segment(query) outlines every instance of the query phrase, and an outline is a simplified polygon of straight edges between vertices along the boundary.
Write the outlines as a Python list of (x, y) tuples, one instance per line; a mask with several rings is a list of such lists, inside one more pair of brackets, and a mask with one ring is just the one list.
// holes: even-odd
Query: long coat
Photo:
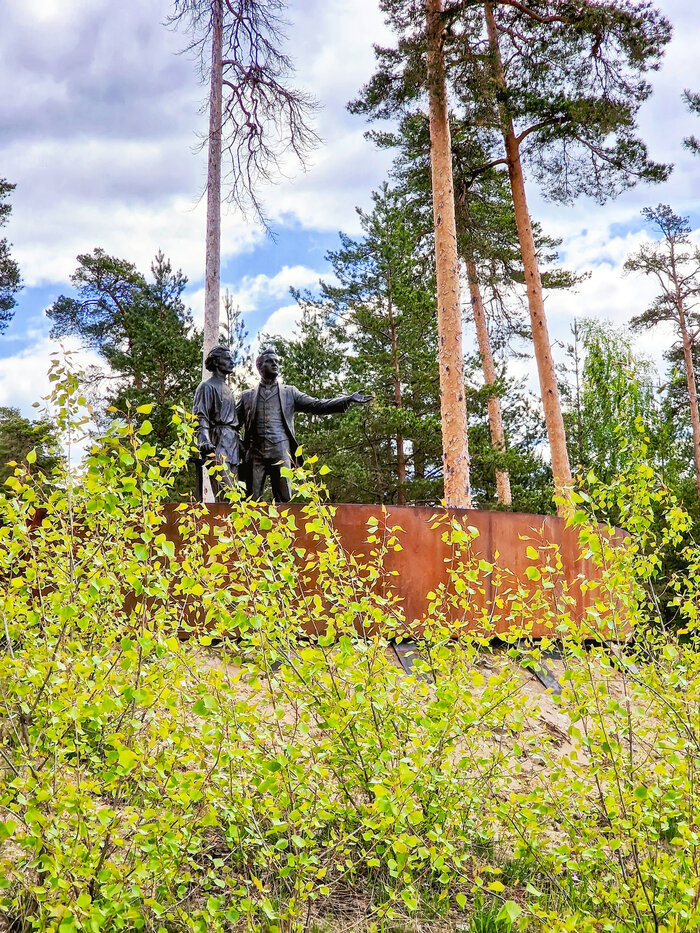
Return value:
[[(299, 445), (295, 436), (294, 417), (296, 412), (319, 415), (345, 412), (352, 402), (352, 396), (343, 396), (331, 399), (318, 399), (304, 393), (294, 386), (278, 383), (282, 417), (285, 429), (289, 441), (290, 459), (297, 467), (303, 463), (303, 458), (295, 456)], [(245, 432), (243, 440), (244, 449), (249, 450), (257, 410), (258, 394), (258, 385), (254, 388), (245, 391), (241, 394), (236, 408), (239, 425)]]
[(220, 460), (233, 466), (239, 463), (239, 436), (235, 400), (225, 381), (221, 377), (213, 376), (198, 385), (193, 402), (193, 412), (197, 419), (197, 436), (198, 446), (207, 445), (213, 446)]

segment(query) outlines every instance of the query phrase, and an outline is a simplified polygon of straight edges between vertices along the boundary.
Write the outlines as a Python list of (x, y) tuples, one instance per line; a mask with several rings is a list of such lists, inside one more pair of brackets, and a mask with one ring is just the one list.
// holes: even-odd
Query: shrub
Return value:
[[(332, 513), (311, 476), (297, 476), (305, 524), (318, 537), (315, 552), (297, 553), (293, 512), (233, 496), (231, 513), (214, 521), (204, 505), (188, 504), (177, 511), (181, 548), (172, 544), (164, 502), (193, 445), (189, 418), (176, 411), (177, 444), (165, 451), (152, 446), (146, 405), (94, 443), (78, 474), (59, 466), (51, 476), (33, 475), (31, 462), (17, 470), (0, 502), (0, 568), (4, 648), (0, 655), (0, 885), (2, 910), (15, 930), (59, 931), (305, 929), (334, 917), (377, 927), (423, 919), (485, 930), (688, 930), (700, 927), (697, 798), (700, 656), (695, 644), (698, 560), (673, 590), (687, 623), (684, 645), (655, 626), (647, 586), (659, 532), (672, 542), (684, 527), (685, 515), (670, 501), (662, 533), (651, 518), (666, 494), (645, 471), (642, 448), (632, 446), (618, 482), (572, 514), (584, 547), (602, 568), (590, 626), (635, 624), (639, 646), (625, 654), (614, 645), (589, 646), (586, 629), (575, 624), (559, 557), (551, 548), (540, 548), (534, 565), (555, 596), (533, 605), (523, 592), (508, 595), (521, 628), (502, 651), (491, 650), (488, 631), (453, 634), (447, 611), (468, 603), (493, 568), (473, 557), (471, 531), (438, 516), (452, 549), (452, 573), (461, 586), (435, 593), (419, 639), (421, 658), (410, 677), (391, 660), (390, 639), (404, 629), (399, 606), (373, 591), (388, 548), (401, 546), (398, 528), (385, 538), (370, 524), (371, 559), (364, 564), (342, 550), (333, 528)], [(555, 637), (561, 647), (563, 692), (559, 699), (528, 690), (523, 664), (537, 664)], [(72, 373), (60, 366), (53, 373), (59, 424), (71, 439), (85, 419)], [(608, 495), (627, 508), (632, 535), (620, 541), (590, 520)], [(551, 626), (552, 638), (523, 648), (529, 617)], [(326, 634), (305, 636), (309, 618)]]

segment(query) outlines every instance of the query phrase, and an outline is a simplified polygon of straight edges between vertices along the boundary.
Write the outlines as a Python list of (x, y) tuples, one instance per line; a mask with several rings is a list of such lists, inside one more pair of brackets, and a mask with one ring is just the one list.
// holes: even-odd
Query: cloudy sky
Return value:
[[(196, 149), (204, 124), (202, 105), (205, 95), (190, 57), (178, 53), (186, 39), (163, 26), (171, 4), (165, 0), (0, 0), (0, 176), (17, 185), (10, 224), (1, 232), (11, 240), (25, 284), (13, 323), (0, 340), (0, 405), (18, 405), (26, 414), (47, 389), (48, 358), (55, 348), (44, 311), (60, 294), (68, 293), (77, 255), (99, 246), (146, 271), (159, 248), (189, 277), (188, 302), (201, 318), (204, 259), (204, 154)], [(265, 202), (277, 237), (273, 240), (232, 209), (223, 218), (222, 281), (242, 309), (251, 337), (259, 330), (290, 332), (296, 316), (288, 287), (311, 287), (329, 271), (323, 255), (337, 244), (337, 230), (358, 233), (355, 206), (368, 206), (371, 191), (385, 178), (389, 159), (365, 140), (363, 119), (349, 115), (344, 107), (373, 72), (372, 41), (385, 41), (388, 35), (374, 0), (290, 0), (289, 48), (297, 66), (297, 84), (312, 92), (322, 105), (315, 122), (322, 141), (305, 173), (268, 191)], [(656, 0), (676, 28), (662, 71), (653, 77), (655, 94), (641, 113), (641, 129), (654, 159), (673, 162), (677, 169), (665, 185), (638, 188), (603, 208), (583, 198), (572, 207), (547, 204), (530, 187), (531, 211), (550, 234), (562, 237), (561, 259), (569, 266), (592, 274), (575, 295), (551, 296), (547, 304), (553, 339), (565, 341), (573, 315), (594, 315), (623, 324), (648, 303), (650, 283), (621, 276), (623, 259), (647, 236), (639, 212), (644, 205), (666, 202), (700, 228), (700, 162), (682, 150), (682, 136), (700, 132), (680, 101), (684, 86), (700, 89), (697, 48), (700, 14), (692, 0)], [(660, 360), (659, 336), (647, 335), (638, 342), (640, 350)]]

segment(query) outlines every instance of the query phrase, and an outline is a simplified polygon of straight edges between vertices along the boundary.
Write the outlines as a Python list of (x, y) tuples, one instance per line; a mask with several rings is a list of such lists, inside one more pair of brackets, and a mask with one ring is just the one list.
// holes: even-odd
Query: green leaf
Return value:
[(467, 897), (465, 894), (460, 892), (455, 895), (455, 900), (459, 907), (463, 910), (466, 908), (467, 901)]
[(139, 406), (135, 409), (137, 413), (146, 415), (150, 414), (153, 408), (153, 403), (148, 403)]
[(137, 760), (136, 754), (131, 750), (127, 748), (120, 748), (118, 757), (119, 765), (127, 770), (131, 770), (134, 766)]
[(505, 920), (512, 924), (515, 922), (522, 913), (522, 908), (515, 902), (511, 900), (507, 900), (502, 906), (497, 916), (497, 920)]
[(417, 896), (415, 892), (411, 890), (404, 890), (400, 893), (405, 904), (409, 911), (416, 911), (418, 904)]
[(142, 436), (145, 436), (151, 433), (153, 429), (150, 421), (146, 419), (142, 424), (139, 429), (138, 434)]

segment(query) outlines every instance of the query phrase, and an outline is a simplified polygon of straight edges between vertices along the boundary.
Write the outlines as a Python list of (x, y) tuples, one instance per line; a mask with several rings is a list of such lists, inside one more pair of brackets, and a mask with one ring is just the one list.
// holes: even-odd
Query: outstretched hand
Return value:
[(216, 448), (210, 444), (202, 444), (199, 449), (200, 451), (200, 455), (202, 460), (206, 460), (213, 456), (215, 453)]
[(367, 394), (356, 392), (351, 397), (351, 399), (354, 403), (363, 405), (366, 404), (374, 399), (374, 394)]

